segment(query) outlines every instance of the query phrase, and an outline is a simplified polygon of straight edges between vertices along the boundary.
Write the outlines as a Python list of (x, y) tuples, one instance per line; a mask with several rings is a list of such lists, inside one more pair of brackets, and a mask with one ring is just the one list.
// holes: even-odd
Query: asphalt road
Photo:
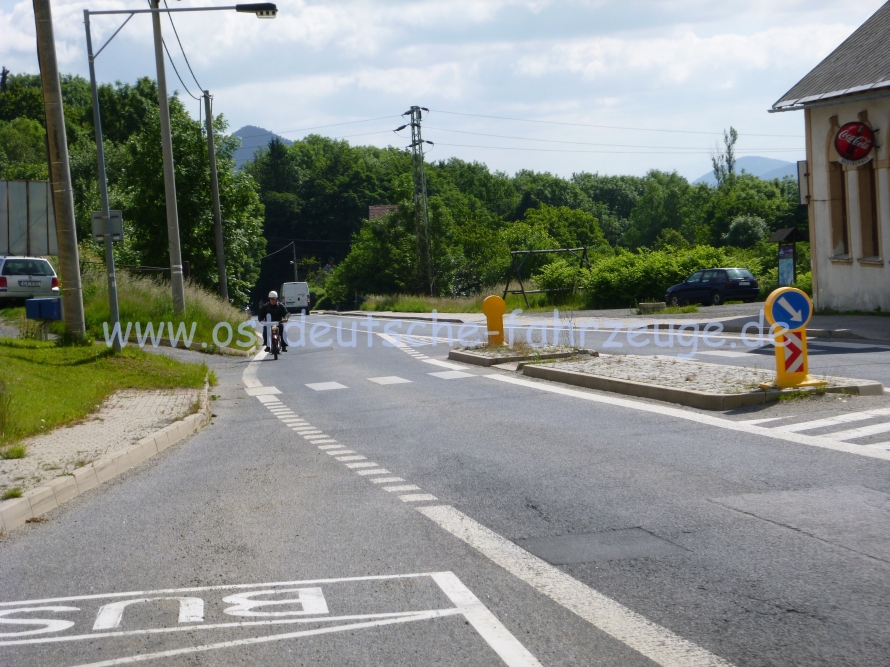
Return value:
[[(509, 373), (445, 362), (446, 347), (395, 348), (362, 334), (355, 346), (293, 347), (277, 361), (209, 357), (220, 379), (212, 424), (187, 441), (0, 540), (0, 664), (57, 666), (130, 664), (187, 665), (761, 665), (856, 666), (890, 664), (886, 627), (890, 621), (890, 461), (859, 454), (890, 431), (890, 400), (883, 397), (824, 397), (719, 415), (525, 379)], [(856, 368), (886, 376), (886, 345), (814, 356), (811, 364), (849, 359)], [(872, 430), (852, 440), (846, 429), (861, 426)], [(706, 360), (740, 364), (740, 357), (711, 357)]]

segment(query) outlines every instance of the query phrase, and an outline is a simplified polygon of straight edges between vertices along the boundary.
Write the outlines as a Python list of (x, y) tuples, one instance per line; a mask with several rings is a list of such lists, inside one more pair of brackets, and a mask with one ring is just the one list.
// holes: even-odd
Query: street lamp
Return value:
[[(157, 0), (153, 0), (151, 9), (84, 11), (84, 16), (93, 106), (94, 126), (96, 136), (100, 192), (102, 205), (101, 217), (105, 222), (104, 238), (112, 325), (119, 324), (119, 318), (112, 241), (111, 216), (109, 208), (104, 154), (94, 61), (135, 14), (152, 14), (153, 21), (158, 85), (165, 184), (165, 193), (171, 266), (171, 282), (175, 312), (180, 313), (184, 311), (184, 288), (172, 148), (172, 142), (159, 17), (160, 13), (234, 10), (240, 13), (253, 13), (259, 18), (275, 18), (278, 9), (274, 3), (254, 3), (220, 7), (168, 8), (160, 9)], [(92, 47), (89, 15), (106, 15), (127, 14), (127, 19), (94, 55)], [(120, 349), (119, 336), (114, 344), (116, 350)]]

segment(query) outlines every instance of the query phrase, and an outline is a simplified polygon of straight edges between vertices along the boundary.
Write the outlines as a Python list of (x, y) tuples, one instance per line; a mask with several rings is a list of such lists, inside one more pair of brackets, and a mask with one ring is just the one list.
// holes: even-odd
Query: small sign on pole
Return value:
[(106, 227), (106, 220), (102, 212), (92, 212), (91, 216), (92, 222), (92, 232), (94, 239), (98, 242), (103, 242), (106, 234), (110, 231), (112, 237), (112, 241), (116, 242), (123, 240), (123, 233), (122, 212), (114, 210), (109, 211), (110, 216), (107, 221), (108, 225)]
[(774, 337), (777, 376), (773, 383), (763, 383), (759, 386), (763, 389), (824, 386), (827, 382), (809, 377), (806, 327), (813, 315), (813, 307), (812, 302), (806, 293), (793, 287), (781, 287), (771, 292), (764, 305), (765, 319), (770, 323), (776, 333)]

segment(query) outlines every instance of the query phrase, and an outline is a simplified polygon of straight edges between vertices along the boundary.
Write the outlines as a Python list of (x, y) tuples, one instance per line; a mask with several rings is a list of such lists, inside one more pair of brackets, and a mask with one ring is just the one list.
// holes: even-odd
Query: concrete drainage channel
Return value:
[(31, 489), (18, 498), (0, 502), (0, 525), (7, 532), (51, 510), (148, 459), (200, 430), (210, 419), (211, 415), (208, 394), (209, 387), (206, 382), (200, 396), (200, 408), (197, 412), (171, 424), (140, 440), (130, 447), (120, 450), (109, 456), (77, 469), (70, 473), (57, 478), (47, 485)]

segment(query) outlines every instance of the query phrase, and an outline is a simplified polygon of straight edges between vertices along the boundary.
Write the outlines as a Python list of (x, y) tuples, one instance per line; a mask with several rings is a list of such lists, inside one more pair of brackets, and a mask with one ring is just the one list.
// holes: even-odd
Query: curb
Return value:
[[(784, 394), (792, 394), (800, 389), (762, 390), (739, 394), (715, 394), (691, 390), (673, 388), (576, 372), (537, 365), (527, 365), (522, 368), (522, 373), (527, 376), (593, 389), (668, 402), (706, 410), (723, 411), (775, 401)], [(846, 393), (860, 395), (884, 395), (882, 383), (861, 380), (854, 384), (825, 389), (829, 393)]]
[(451, 350), (448, 355), (448, 359), (485, 367), (489, 367), (497, 364), (527, 361), (532, 361), (569, 358), (578, 353), (576, 352), (553, 353), (538, 355), (522, 355), (498, 357), (487, 357), (463, 351), (457, 351)]
[(57, 478), (46, 485), (32, 489), (19, 498), (0, 502), (0, 526), (7, 532), (87, 491), (133, 467), (197, 432), (210, 420), (211, 413), (208, 397), (209, 386), (206, 382), (200, 396), (201, 407), (199, 411), (171, 424), (140, 440), (133, 445), (104, 458), (77, 469), (71, 473)]
[[(247, 350), (243, 350), (222, 346), (217, 346), (217, 350), (216, 354), (227, 356), (240, 356), (244, 357), (251, 356), (257, 351), (257, 346), (255, 345)], [(170, 339), (160, 339), (158, 347), (167, 347), (207, 353), (205, 348), (203, 348), (199, 345), (188, 347), (179, 340), (175, 346), (171, 345)], [(138, 345), (138, 342), (134, 336), (127, 339), (127, 345), (131, 344)]]
[[(375, 318), (381, 319), (404, 320), (431, 322), (433, 321), (432, 316), (408, 315), (391, 315), (379, 314), (374, 311), (312, 311), (312, 313), (330, 316), (360, 316), (364, 317), (370, 315)], [(437, 317), (435, 321), (438, 323), (443, 323), (464, 324), (465, 320), (454, 318), (441, 318)]]

